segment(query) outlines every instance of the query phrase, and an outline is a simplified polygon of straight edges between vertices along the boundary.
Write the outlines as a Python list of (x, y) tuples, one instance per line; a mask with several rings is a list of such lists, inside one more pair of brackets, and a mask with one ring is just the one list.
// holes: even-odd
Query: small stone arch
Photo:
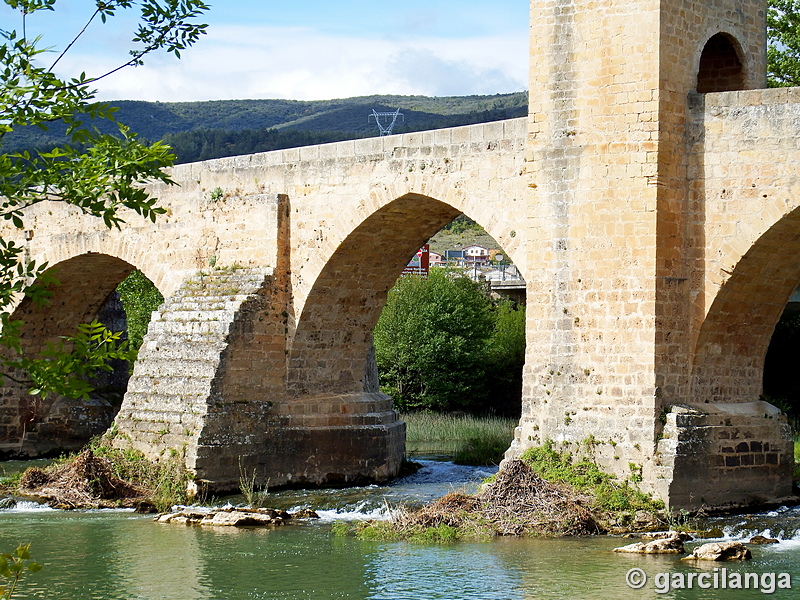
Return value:
[(745, 89), (746, 71), (743, 58), (744, 54), (738, 41), (731, 34), (719, 32), (708, 39), (701, 53), (697, 73), (696, 92), (701, 93), (732, 91)]
[[(0, 404), (13, 418), (5, 419), (0, 430), (0, 450), (10, 455), (36, 456), (80, 447), (92, 437), (106, 430), (119, 407), (129, 375), (128, 364), (120, 361), (113, 374), (105, 374), (92, 385), (106, 388), (86, 401), (51, 396), (44, 398), (28, 396), (26, 385), (7, 380), (0, 389)], [(121, 305), (113, 293), (121, 281), (137, 268), (118, 257), (95, 252), (87, 252), (56, 263), (48, 271), (54, 275), (59, 284), (51, 287), (52, 296), (46, 306), (38, 306), (26, 297), (17, 306), (10, 318), (24, 322), (20, 338), (21, 348), (26, 355), (36, 355), (61, 337), (75, 334), (77, 325), (99, 319), (115, 330), (124, 329), (124, 313)]]

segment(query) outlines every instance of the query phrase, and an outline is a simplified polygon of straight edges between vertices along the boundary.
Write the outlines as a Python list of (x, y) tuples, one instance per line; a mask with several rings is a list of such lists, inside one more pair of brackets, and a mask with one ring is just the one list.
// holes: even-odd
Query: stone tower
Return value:
[[(703, 206), (698, 184), (692, 180), (690, 110), (701, 93), (765, 87), (765, 5), (764, 0), (532, 0), (528, 163), (529, 211), (528, 349), (522, 420), (509, 456), (549, 439), (569, 450), (591, 452), (606, 468), (623, 476), (642, 474), (645, 486), (665, 498), (674, 499), (684, 477), (673, 457), (660, 457), (659, 444), (671, 406), (699, 401), (692, 384), (693, 349), (703, 317)], [(779, 494), (783, 490), (766, 490), (764, 495)]]

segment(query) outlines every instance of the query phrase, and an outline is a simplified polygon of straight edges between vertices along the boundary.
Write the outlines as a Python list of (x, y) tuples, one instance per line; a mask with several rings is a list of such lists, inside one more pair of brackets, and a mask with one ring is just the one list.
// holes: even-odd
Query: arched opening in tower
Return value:
[(735, 41), (725, 33), (717, 33), (708, 40), (701, 54), (697, 79), (697, 93), (732, 91), (744, 89), (744, 70), (742, 61), (735, 45)]

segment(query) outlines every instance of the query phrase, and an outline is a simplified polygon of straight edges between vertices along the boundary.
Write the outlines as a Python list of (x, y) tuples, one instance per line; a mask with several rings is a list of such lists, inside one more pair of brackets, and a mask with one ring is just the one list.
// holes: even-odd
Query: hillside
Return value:
[[(117, 119), (146, 139), (153, 141), (161, 139), (173, 146), (179, 162), (183, 162), (379, 135), (378, 128), (369, 116), (374, 109), (379, 112), (400, 109), (404, 117), (394, 128), (395, 133), (433, 129), (519, 117), (527, 114), (527, 92), (486, 96), (442, 97), (408, 96), (370, 96), (320, 101), (270, 100), (234, 100), (172, 103), (133, 101), (120, 101), (111, 103), (118, 108)], [(47, 132), (34, 127), (14, 131), (3, 140), (8, 149), (46, 147), (65, 142), (65, 127), (55, 122)], [(105, 133), (115, 132), (107, 123), (99, 123), (99, 129)]]

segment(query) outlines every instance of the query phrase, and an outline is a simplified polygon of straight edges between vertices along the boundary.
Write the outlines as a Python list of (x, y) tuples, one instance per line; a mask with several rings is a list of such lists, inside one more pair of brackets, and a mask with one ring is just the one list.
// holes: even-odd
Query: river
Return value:
[[(499, 538), (491, 542), (436, 545), (367, 541), (332, 536), (329, 524), (335, 520), (385, 516), (386, 506), (419, 502), (470, 486), (489, 474), (486, 469), (454, 466), (450, 463), (423, 461), (423, 470), (390, 486), (337, 490), (279, 492), (271, 494), (270, 503), (280, 508), (314, 507), (320, 513), (321, 520), (271, 529), (206, 528), (155, 524), (151, 517), (126, 511), (57, 511), (28, 502), (0, 512), (0, 548), (6, 551), (29, 541), (34, 558), (45, 566), (41, 572), (27, 576), (14, 600), (190, 600), (313, 599), (430, 600), (603, 599), (627, 600), (657, 598), (694, 599), (797, 598), (800, 587), (800, 508), (708, 520), (707, 526), (720, 526), (726, 539), (747, 539), (757, 533), (781, 538), (780, 544), (752, 547), (754, 560), (743, 563), (686, 564), (678, 558), (614, 554), (612, 549), (629, 541), (611, 537), (556, 539), (525, 539)], [(641, 569), (648, 579), (641, 589), (632, 589), (625, 581), (631, 569)], [(779, 573), (787, 573), (793, 589), (778, 589)], [(731, 589), (739, 576), (748, 589)], [(770, 574), (775, 572), (774, 591), (770, 593)], [(237, 502), (235, 497), (219, 502)]]

